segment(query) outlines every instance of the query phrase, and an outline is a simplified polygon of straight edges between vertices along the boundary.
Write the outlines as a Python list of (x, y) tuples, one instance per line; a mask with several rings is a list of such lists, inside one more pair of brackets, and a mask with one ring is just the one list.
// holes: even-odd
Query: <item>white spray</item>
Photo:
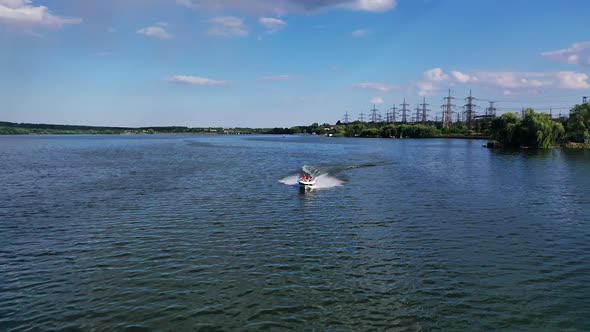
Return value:
[[(323, 189), (335, 187), (343, 185), (344, 181), (332, 176), (327, 173), (322, 174), (318, 174), (318, 170), (311, 167), (307, 165), (302, 167), (302, 171), (308, 174), (314, 175), (316, 180), (316, 184), (312, 187), (315, 189)], [(298, 185), (298, 180), (299, 174), (294, 174), (286, 177), (278, 181), (286, 185)]]

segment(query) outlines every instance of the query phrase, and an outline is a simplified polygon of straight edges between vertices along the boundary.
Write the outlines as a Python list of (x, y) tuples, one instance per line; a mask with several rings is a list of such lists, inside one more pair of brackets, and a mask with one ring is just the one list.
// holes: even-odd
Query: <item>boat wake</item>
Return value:
[[(315, 175), (316, 182), (313, 186), (313, 189), (323, 189), (335, 187), (340, 186), (344, 184), (344, 180), (339, 179), (328, 174)], [(298, 182), (299, 173), (290, 175), (278, 181), (287, 185), (299, 185)]]
[(344, 171), (352, 169), (384, 165), (380, 163), (365, 163), (367, 164), (349, 165), (319, 165), (315, 166), (309, 165), (304, 165), (301, 170), (301, 171), (287, 176), (279, 180), (280, 183), (293, 186), (298, 185), (298, 178), (302, 172), (312, 175), (316, 179), (316, 183), (313, 187), (313, 189), (324, 189), (336, 187), (344, 185), (346, 181), (340, 174)]

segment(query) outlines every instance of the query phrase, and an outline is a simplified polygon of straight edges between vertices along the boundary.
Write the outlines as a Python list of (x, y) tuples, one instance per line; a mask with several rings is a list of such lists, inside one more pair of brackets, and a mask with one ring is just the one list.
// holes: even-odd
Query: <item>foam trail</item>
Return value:
[[(345, 181), (337, 176), (341, 172), (352, 169), (368, 167), (381, 166), (387, 164), (382, 162), (378, 162), (374, 163), (368, 163), (352, 165), (348, 164), (316, 165), (317, 166), (307, 165), (302, 166), (301, 171), (307, 174), (310, 174), (315, 177), (316, 183), (313, 187), (313, 189), (323, 189), (336, 187), (344, 185)], [(279, 180), (280, 183), (287, 185), (298, 185), (298, 179), (301, 173), (296, 173)], [(336, 174), (334, 175), (329, 174)]]
[(314, 175), (317, 175), (317, 169), (312, 169), (312, 167), (308, 165), (304, 165), (302, 168), (302, 170), (306, 173)]
[(330, 176), (327, 174), (323, 174), (317, 177), (316, 178), (316, 183), (314, 187), (314, 189), (319, 189), (330, 188), (340, 186), (344, 184), (344, 181), (341, 180), (335, 177)]
[(298, 174), (294, 174), (286, 177), (280, 180), (278, 181), (286, 185), (297, 185), (298, 183)]
[[(316, 177), (316, 183), (313, 187), (313, 189), (325, 189), (340, 186), (342, 186), (345, 182), (335, 177), (330, 176), (327, 174), (323, 174)], [(286, 177), (278, 181), (287, 185), (298, 185), (298, 174), (294, 174)]]

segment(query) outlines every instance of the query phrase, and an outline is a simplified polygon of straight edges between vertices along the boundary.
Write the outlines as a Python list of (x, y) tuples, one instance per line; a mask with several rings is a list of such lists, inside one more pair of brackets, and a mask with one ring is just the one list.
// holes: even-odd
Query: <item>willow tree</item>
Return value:
[(493, 119), (491, 125), (491, 132), (492, 138), (500, 143), (505, 147), (519, 147), (520, 143), (516, 134), (519, 127), (521, 121), (515, 114), (511, 113), (506, 113), (501, 116)]
[(545, 149), (550, 148), (563, 139), (565, 132), (563, 125), (556, 121), (552, 120), (548, 114), (534, 112), (532, 109), (526, 109), (524, 118), (521, 121), (516, 115), (509, 113), (497, 118), (492, 121), (492, 137), (506, 147), (521, 147), (540, 148)]
[(521, 122), (518, 135), (521, 145), (529, 147), (546, 149), (552, 147), (564, 137), (565, 131), (563, 125), (560, 123), (551, 119), (549, 115), (544, 113), (536, 113), (531, 109), (527, 109), (525, 112), (525, 117)]
[(575, 142), (586, 143), (590, 143), (590, 103), (583, 104), (577, 105), (571, 110), (569, 118), (567, 122), (567, 135), (568, 139)]

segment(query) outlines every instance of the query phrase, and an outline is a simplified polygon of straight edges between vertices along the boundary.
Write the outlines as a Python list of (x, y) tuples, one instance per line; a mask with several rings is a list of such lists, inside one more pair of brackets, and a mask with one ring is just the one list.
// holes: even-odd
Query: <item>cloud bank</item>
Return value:
[(372, 90), (382, 92), (387, 92), (397, 90), (399, 90), (399, 87), (383, 83), (375, 82), (362, 82), (364, 83), (360, 83), (353, 85), (354, 88)]
[(542, 89), (554, 89), (575, 90), (586, 89), (590, 88), (589, 78), (587, 74), (571, 71), (547, 72), (528, 72), (476, 70), (467, 72), (455, 71), (451, 71), (447, 73), (440, 68), (433, 68), (423, 73), (423, 78), (415, 84), (419, 92), (419, 96), (426, 96), (438, 93), (441, 89), (460, 84), (469, 84), (487, 88), (493, 88), (501, 90), (506, 95), (517, 93), (537, 93)]
[(590, 41), (573, 43), (570, 47), (553, 51), (550, 51), (542, 53), (542, 56), (550, 60), (563, 63), (581, 65), (586, 66), (590, 66)]
[(214, 80), (207, 78), (200, 77), (194, 76), (189, 76), (180, 75), (176, 76), (173, 76), (166, 79), (168, 82), (182, 84), (190, 85), (207, 86), (224, 86), (228, 84), (227, 81), (218, 80)]
[(0, 0), (0, 24), (12, 26), (23, 27), (61, 28), (62, 26), (70, 24), (78, 24), (82, 23), (82, 18), (63, 17), (52, 14), (46, 6), (33, 6), (31, 0)]
[(177, 4), (198, 10), (211, 10), (215, 11), (230, 10), (237, 10), (252, 14), (270, 14), (280, 16), (295, 13), (313, 13), (328, 10), (339, 9), (377, 13), (386, 12), (394, 9), (396, 5), (396, 0), (247, 0), (176, 0)]

